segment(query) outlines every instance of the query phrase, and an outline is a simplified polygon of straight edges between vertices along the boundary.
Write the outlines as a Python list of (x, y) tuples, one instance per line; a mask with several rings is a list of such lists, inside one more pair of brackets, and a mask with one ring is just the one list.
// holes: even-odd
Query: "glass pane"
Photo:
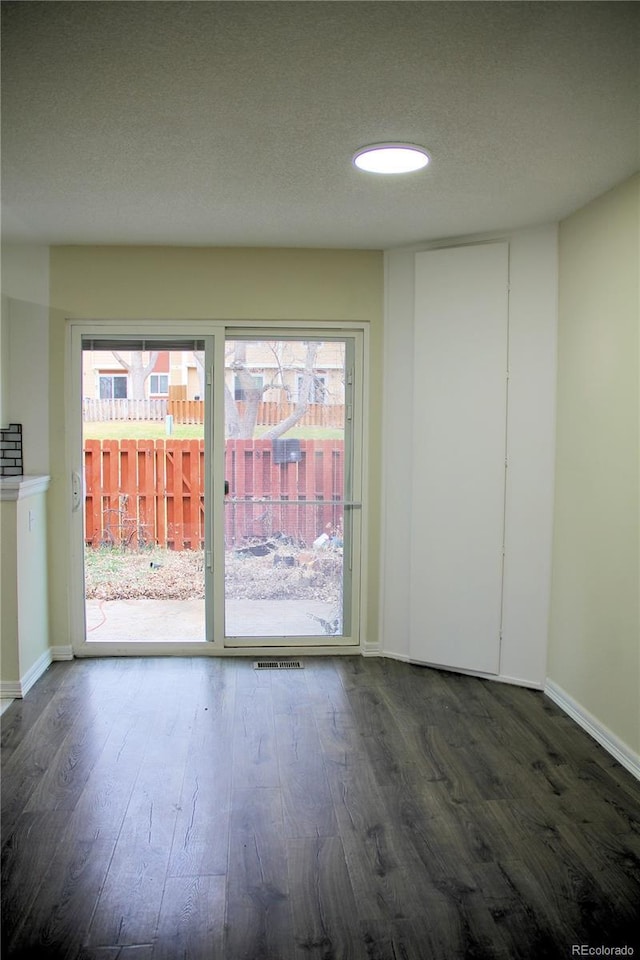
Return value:
[[(185, 350), (171, 349), (168, 368), (166, 352), (131, 350), (125, 340), (107, 352), (95, 340), (83, 353), (83, 438), (85, 481), (85, 587), (87, 641), (117, 641), (180, 642), (205, 640), (204, 521), (205, 461), (204, 448), (204, 406), (203, 397), (204, 355), (193, 350), (193, 341), (185, 343)], [(127, 375), (100, 375), (100, 369), (124, 367)], [(168, 396), (152, 396), (153, 388), (166, 384)]]
[(225, 377), (225, 478), (230, 486), (225, 502), (225, 633), (227, 637), (330, 637), (343, 636), (345, 455), (345, 341), (233, 340), (226, 342)]
[(113, 395), (113, 387), (112, 378), (107, 376), (101, 376), (99, 379), (99, 399), (110, 399)]

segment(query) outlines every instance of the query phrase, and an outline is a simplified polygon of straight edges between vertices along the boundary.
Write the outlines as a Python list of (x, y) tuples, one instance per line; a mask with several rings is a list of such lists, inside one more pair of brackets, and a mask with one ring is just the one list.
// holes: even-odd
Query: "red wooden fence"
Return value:
[[(84, 453), (85, 469), (85, 540), (88, 546), (109, 545), (135, 548), (154, 544), (174, 550), (202, 549), (204, 542), (204, 487), (205, 475), (204, 440), (86, 440)], [(343, 442), (339, 440), (300, 440), (301, 459), (297, 462), (274, 463), (271, 440), (226, 440), (225, 476), (229, 483), (229, 494), (225, 499), (225, 540), (228, 547), (241, 547), (258, 540), (279, 540), (286, 537), (301, 545), (310, 545), (320, 534), (341, 535), (343, 512)]]

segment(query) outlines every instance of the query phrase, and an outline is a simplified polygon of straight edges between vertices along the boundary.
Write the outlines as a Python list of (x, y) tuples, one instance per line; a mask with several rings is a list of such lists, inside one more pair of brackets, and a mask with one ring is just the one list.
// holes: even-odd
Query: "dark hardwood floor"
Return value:
[(386, 660), (307, 657), (303, 671), (256, 671), (248, 659), (105, 659), (53, 664), (23, 701), (16, 701), (2, 717), (2, 957), (80, 960), (303, 960), (421, 960), (571, 958), (581, 948), (633, 948), (640, 957), (640, 784), (541, 693)]

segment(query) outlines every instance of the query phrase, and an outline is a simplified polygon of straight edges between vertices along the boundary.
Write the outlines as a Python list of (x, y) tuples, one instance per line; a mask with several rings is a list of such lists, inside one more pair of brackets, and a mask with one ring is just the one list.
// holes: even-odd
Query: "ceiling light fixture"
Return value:
[(354, 154), (353, 163), (357, 168), (367, 172), (386, 174), (398, 174), (416, 171), (425, 167), (430, 161), (429, 155), (425, 149), (417, 145), (401, 143), (381, 143), (363, 147)]

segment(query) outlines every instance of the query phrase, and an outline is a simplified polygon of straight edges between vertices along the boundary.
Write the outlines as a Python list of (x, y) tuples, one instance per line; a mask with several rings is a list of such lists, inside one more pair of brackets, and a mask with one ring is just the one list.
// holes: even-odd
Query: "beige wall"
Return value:
[(9, 421), (9, 378), (8, 374), (9, 366), (9, 298), (4, 292), (4, 287), (0, 300), (0, 426), (6, 426)]
[(561, 223), (559, 235), (559, 308), (557, 450), (552, 590), (547, 676), (633, 752), (640, 753), (639, 466), (639, 284), (640, 181), (639, 175), (594, 201)]
[(51, 590), (52, 630), (55, 637), (69, 638), (67, 563), (69, 552), (69, 487), (65, 463), (65, 318), (130, 320), (143, 319), (186, 319), (298, 321), (302, 324), (323, 321), (368, 321), (371, 331), (369, 426), (369, 596), (367, 636), (370, 641), (377, 639), (380, 473), (381, 359), (383, 295), (383, 254), (374, 251), (107, 247), (55, 247), (51, 249), (50, 400), (51, 472)]
[(49, 442), (47, 409), (48, 395), (49, 345), (48, 333), (49, 329), (48, 298), (49, 292), (49, 252), (48, 247), (4, 244), (2, 248), (2, 302), (0, 350), (1, 409), (0, 414), (2, 425), (12, 422), (22, 422), (24, 473), (48, 475), (49, 461)]
[[(2, 299), (0, 353), (0, 425), (16, 422), (23, 424), (23, 469), (26, 474), (48, 475), (49, 469), (48, 390), (49, 352), (49, 251), (47, 247), (2, 244)], [(47, 650), (49, 643), (47, 608), (47, 574), (44, 565), (46, 534), (45, 526), (46, 506), (45, 495), (25, 501), (4, 501), (1, 508), (2, 520), (0, 551), (0, 588), (2, 607), (0, 650), (0, 681), (19, 682)], [(27, 502), (32, 511), (32, 528), (26, 526)]]

